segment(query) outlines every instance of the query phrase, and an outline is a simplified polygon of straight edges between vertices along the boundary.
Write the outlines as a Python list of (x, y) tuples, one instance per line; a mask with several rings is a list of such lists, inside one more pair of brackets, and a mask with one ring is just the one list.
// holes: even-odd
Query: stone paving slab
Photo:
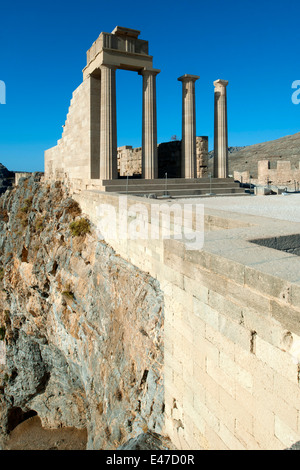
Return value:
[[(233, 212), (235, 213), (266, 217), (295, 222), (300, 222), (300, 194), (292, 194), (284, 196), (282, 195), (258, 196), (254, 196), (247, 198), (237, 196), (233, 198), (227, 197), (217, 198), (219, 197), (204, 198), (206, 199), (198, 198), (196, 200), (203, 203), (207, 209), (215, 209), (219, 211)], [(188, 202), (188, 199), (180, 199), (180, 202)], [(194, 198), (194, 204), (196, 201)]]

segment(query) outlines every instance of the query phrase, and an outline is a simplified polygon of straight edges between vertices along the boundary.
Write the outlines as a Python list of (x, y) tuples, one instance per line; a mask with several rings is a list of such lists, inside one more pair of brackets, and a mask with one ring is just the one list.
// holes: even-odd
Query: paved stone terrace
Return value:
[[(247, 198), (236, 196), (234, 198), (230, 197), (226, 197), (197, 198), (193, 198), (193, 202), (196, 203), (197, 201), (205, 204), (205, 208), (210, 209), (216, 209), (221, 211), (232, 212), (243, 214), (253, 215), (295, 222), (300, 222), (300, 194), (291, 194), (285, 196), (281, 195), (259, 196), (255, 196)], [(182, 198), (180, 202), (190, 202), (192, 201)]]

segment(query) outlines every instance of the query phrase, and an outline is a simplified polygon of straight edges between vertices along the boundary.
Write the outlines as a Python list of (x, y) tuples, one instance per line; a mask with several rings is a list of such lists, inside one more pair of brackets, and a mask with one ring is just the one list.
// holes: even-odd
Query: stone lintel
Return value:
[(200, 78), (200, 76), (188, 74), (186, 74), (182, 75), (182, 76), (178, 78), (178, 81), (194, 81), (194, 82)]
[(151, 70), (153, 57), (148, 55), (129, 53), (128, 52), (119, 54), (121, 53), (115, 50), (103, 49), (83, 70), (83, 78), (85, 79), (89, 74), (94, 75), (101, 66), (103, 64), (108, 64), (114, 65), (119, 69), (127, 70), (131, 71), (140, 72), (145, 69)]

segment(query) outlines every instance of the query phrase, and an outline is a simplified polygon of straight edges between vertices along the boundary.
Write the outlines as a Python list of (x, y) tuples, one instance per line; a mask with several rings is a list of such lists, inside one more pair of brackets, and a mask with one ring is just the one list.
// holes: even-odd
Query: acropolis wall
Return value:
[[(261, 217), (205, 209), (204, 224), (204, 245), (202, 249), (188, 250), (183, 240), (124, 237), (124, 225), (133, 221), (128, 209), (141, 201), (139, 197), (100, 193), (96, 191), (83, 191), (75, 196), (83, 210), (97, 227), (100, 221), (98, 208), (102, 204), (107, 204), (115, 211), (118, 237), (104, 237), (119, 255), (158, 280), (164, 297), (164, 361), (163, 365), (165, 404), (165, 419), (164, 432), (179, 450), (207, 449), (216, 450), (283, 450), (300, 440), (300, 381), (299, 370), (300, 348), (300, 314), (299, 257), (290, 252), (293, 246), (299, 247), (299, 224)], [(163, 211), (160, 201), (144, 199), (141, 204), (149, 216), (146, 228), (151, 233), (151, 215), (154, 206)], [(160, 217), (160, 229), (167, 226), (167, 218)], [(124, 212), (124, 202), (129, 212)]]

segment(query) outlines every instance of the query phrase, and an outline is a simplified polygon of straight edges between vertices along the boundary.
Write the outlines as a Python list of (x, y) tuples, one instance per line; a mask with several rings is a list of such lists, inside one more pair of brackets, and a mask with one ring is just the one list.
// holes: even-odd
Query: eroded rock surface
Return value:
[(79, 207), (59, 184), (41, 184), (36, 174), (2, 196), (0, 200), (0, 339), (6, 350), (5, 364), (0, 365), (0, 433), (3, 443), (22, 413), (33, 412), (37, 414), (44, 428), (70, 427), (87, 430), (89, 449), (115, 449), (134, 436), (151, 431), (159, 433), (162, 428), (164, 406), (163, 399), (163, 383), (161, 370), (163, 361), (162, 335), (163, 327), (163, 298), (157, 281), (122, 259), (104, 242), (98, 239), (92, 226), (89, 233), (80, 235), (72, 233), (69, 223), (83, 218)]
[(171, 450), (175, 450), (175, 448), (171, 441), (163, 436), (153, 432), (149, 432), (141, 434), (135, 437), (130, 439), (125, 443), (116, 450)]

